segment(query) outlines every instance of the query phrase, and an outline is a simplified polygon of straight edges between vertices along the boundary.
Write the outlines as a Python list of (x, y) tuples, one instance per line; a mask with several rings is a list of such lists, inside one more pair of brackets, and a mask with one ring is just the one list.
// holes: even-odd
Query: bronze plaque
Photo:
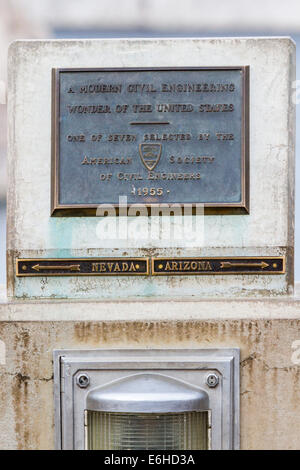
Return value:
[(16, 259), (16, 277), (51, 276), (121, 276), (138, 275), (142, 276), (149, 275), (189, 275), (258, 274), (285, 274), (285, 257), (278, 257), (222, 257), (164, 258), (151, 258), (151, 273), (150, 270), (150, 262), (149, 258), (85, 258), (51, 259), (47, 258), (41, 259)]
[(95, 215), (97, 207), (102, 204), (108, 205), (118, 211), (125, 196), (127, 205), (146, 207), (148, 211), (154, 206), (178, 204), (193, 207), (197, 204), (204, 204), (206, 213), (249, 212), (248, 109), (249, 90), (248, 79), (249, 69), (246, 65), (237, 67), (82, 69), (54, 69), (53, 74), (53, 112), (52, 173), (52, 215)]
[(16, 259), (16, 277), (22, 277), (45, 276), (116, 276), (143, 275), (149, 275), (149, 258), (113, 258), (88, 258), (84, 259), (80, 258), (58, 259), (60, 258), (52, 259), (47, 258), (41, 259)]
[(200, 258), (194, 257), (192, 258), (152, 258), (152, 275), (214, 275), (218, 274), (222, 275), (227, 274), (285, 274), (285, 257), (228, 257), (220, 258), (210, 257)]

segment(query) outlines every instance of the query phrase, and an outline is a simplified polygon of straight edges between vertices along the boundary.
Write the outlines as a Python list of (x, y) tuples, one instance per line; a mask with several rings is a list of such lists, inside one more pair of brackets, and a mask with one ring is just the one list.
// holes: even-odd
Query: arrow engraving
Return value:
[(76, 271), (80, 271), (80, 266), (79, 264), (69, 265), (61, 266), (63, 265), (58, 266), (54, 266), (46, 265), (48, 266), (43, 266), (39, 264), (35, 264), (37, 265), (32, 266), (32, 269), (39, 272), (41, 270), (59, 270)]
[(257, 267), (263, 269), (269, 266), (270, 265), (263, 261), (262, 261), (258, 263), (241, 263), (243, 262), (235, 263), (227, 261), (225, 262), (221, 262), (220, 268), (222, 269), (226, 268), (237, 267)]

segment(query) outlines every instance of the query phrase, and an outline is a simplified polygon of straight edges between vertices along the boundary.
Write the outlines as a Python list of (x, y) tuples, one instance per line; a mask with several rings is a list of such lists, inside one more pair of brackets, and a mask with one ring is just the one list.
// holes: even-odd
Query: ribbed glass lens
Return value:
[(89, 450), (191, 450), (203, 450), (208, 449), (209, 416), (207, 411), (200, 412), (172, 413), (161, 414), (139, 413), (116, 413), (89, 411), (87, 413), (87, 445)]

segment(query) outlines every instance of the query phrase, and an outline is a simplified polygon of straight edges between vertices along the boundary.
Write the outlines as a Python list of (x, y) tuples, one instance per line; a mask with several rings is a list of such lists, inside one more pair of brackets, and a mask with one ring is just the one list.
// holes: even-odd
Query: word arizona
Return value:
[(181, 261), (177, 262), (172, 261), (166, 263), (164, 267), (164, 271), (212, 271), (212, 267), (209, 261)]

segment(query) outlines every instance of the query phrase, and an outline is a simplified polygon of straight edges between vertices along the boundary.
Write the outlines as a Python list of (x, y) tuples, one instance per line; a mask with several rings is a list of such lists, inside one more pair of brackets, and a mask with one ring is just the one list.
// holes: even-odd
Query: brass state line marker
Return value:
[(43, 266), (38, 264), (33, 266), (32, 265), (32, 269), (39, 272), (41, 270), (55, 270), (55, 269), (59, 270), (76, 271), (80, 271), (80, 266), (79, 264), (75, 265), (63, 266)]
[(263, 261), (259, 263), (241, 263), (225, 262), (221, 262), (221, 269), (235, 267), (259, 267), (263, 269), (269, 266), (270, 265)]

